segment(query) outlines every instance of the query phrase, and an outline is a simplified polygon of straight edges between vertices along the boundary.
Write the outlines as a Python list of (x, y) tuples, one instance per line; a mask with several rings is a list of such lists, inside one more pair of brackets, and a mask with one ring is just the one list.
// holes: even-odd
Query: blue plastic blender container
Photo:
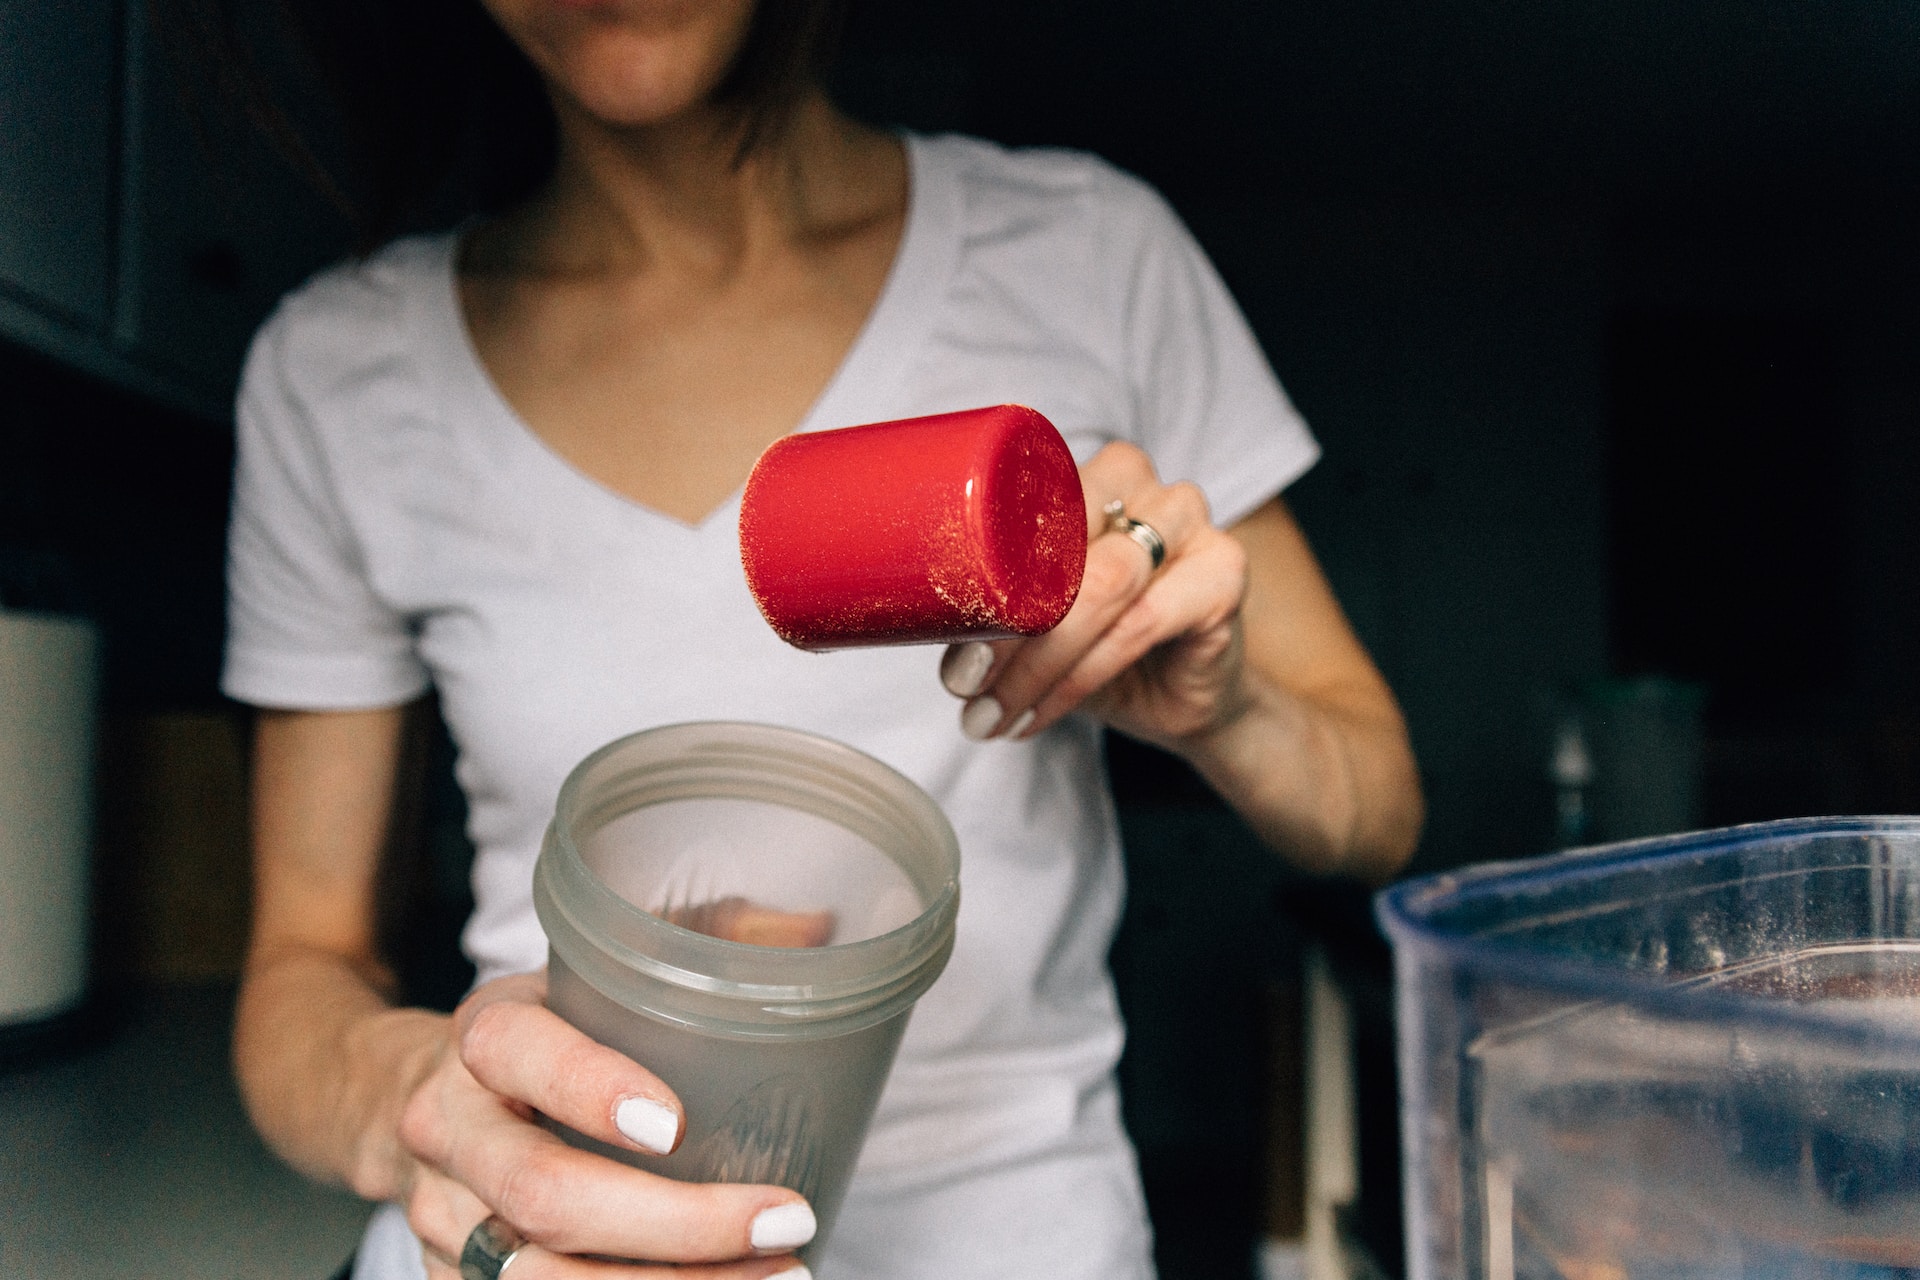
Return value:
[(1521, 863), (1489, 865), (1405, 883), (1380, 895), (1376, 908), (1395, 950), (1410, 1280), (1754, 1280), (1796, 1276), (1886, 1280), (1920, 1273), (1920, 818), (1798, 819), (1603, 847)]

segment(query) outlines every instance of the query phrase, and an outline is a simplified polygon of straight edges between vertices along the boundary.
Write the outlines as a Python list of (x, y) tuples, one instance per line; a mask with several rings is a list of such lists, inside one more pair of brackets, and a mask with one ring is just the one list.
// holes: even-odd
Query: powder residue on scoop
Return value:
[(999, 406), (787, 437), (770, 445), (755, 465), (742, 496), (739, 534), (742, 565), (753, 600), (780, 638), (807, 650), (1040, 635), (1063, 617), (1077, 593), (1085, 552), (1085, 514), (1077, 467), (1063, 438), (1041, 414), (1022, 405)]

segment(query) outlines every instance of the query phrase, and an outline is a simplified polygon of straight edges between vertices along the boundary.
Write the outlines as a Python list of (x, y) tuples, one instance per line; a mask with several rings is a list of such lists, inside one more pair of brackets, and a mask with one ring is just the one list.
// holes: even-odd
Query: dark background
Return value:
[[(1016, 142), (1087, 146), (1154, 181), (1189, 220), (1229, 281), (1329, 456), (1291, 495), (1359, 627), (1407, 704), (1434, 805), (1423, 865), (1533, 852), (1547, 837), (1540, 803), (1522, 794), (1542, 776), (1537, 704), (1545, 692), (1599, 676), (1657, 673), (1703, 683), (1709, 699), (1702, 821), (1721, 822), (1816, 810), (1911, 806), (1917, 677), (1908, 642), (1919, 601), (1900, 549), (1913, 544), (1916, 243), (1911, 232), (1920, 167), (1920, 16), (1894, 3), (1390, 3), (1257, 5), (1210, 0), (1179, 9), (1129, 4), (871, 6), (852, 32), (845, 95), (886, 115)], [(1803, 777), (1800, 743), (1843, 762)]]
[[(1807, 813), (1920, 809), (1920, 663), (1915, 652), (1920, 309), (1920, 9), (1892, 0), (1537, 0), (1190, 1), (1177, 7), (1124, 0), (857, 5), (833, 84), (844, 103), (877, 121), (1096, 151), (1156, 184), (1196, 230), (1326, 449), (1326, 460), (1289, 494), (1357, 628), (1404, 700), (1432, 809), (1417, 869), (1541, 852), (1557, 843), (1547, 761), (1554, 726), (1613, 679), (1659, 674), (1700, 691), (1692, 821), (1704, 826)], [(1269, 995), (1314, 938), (1332, 950), (1360, 1017), (1365, 1189), (1357, 1229), (1383, 1267), (1399, 1267), (1384, 958), (1358, 887), (1305, 886), (1270, 864), (1177, 767), (1124, 744), (1113, 757), (1130, 836), (1135, 894), (1115, 960), (1134, 1031), (1124, 1081), (1172, 1276), (1243, 1271), (1259, 1211)], [(11, 602), (86, 609), (105, 624), (110, 713), (215, 707), (221, 620), (219, 573), (230, 449), (226, 425), (155, 406), (15, 349), (0, 349), (0, 587)], [(457, 917), (458, 876), (424, 882)], [(429, 823), (458, 824), (443, 785)], [(305, 264), (325, 262), (347, 238), (344, 224)]]

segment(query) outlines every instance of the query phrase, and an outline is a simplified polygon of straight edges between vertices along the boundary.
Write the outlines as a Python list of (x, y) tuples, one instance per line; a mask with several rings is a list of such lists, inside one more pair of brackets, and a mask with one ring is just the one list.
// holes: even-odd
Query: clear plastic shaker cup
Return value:
[(683, 1181), (777, 1182), (804, 1193), (820, 1221), (815, 1246), (828, 1233), (914, 1003), (939, 975), (951, 950), (959, 897), (957, 844), (940, 809), (911, 781), (853, 748), (793, 730), (743, 723), (692, 723), (650, 730), (613, 742), (578, 765), (564, 785), (535, 870), (533, 902), (550, 942), (548, 1005), (574, 1025), (646, 1066), (676, 1090), (688, 1117), (682, 1145), (669, 1157), (640, 1156), (561, 1130), (569, 1141)]

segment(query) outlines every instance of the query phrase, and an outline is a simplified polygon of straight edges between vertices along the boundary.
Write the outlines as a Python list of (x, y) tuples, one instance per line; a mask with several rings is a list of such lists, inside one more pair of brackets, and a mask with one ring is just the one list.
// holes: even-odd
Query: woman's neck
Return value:
[(570, 103), (556, 102), (561, 145), (549, 182), (531, 200), (474, 237), (468, 248), (468, 269), (549, 275), (618, 274), (665, 265), (720, 276), (746, 266), (759, 254), (891, 214), (904, 194), (899, 148), (895, 139), (847, 120), (815, 91), (798, 103), (785, 126), (741, 157), (738, 124), (711, 107), (645, 128), (620, 128), (595, 119)]

